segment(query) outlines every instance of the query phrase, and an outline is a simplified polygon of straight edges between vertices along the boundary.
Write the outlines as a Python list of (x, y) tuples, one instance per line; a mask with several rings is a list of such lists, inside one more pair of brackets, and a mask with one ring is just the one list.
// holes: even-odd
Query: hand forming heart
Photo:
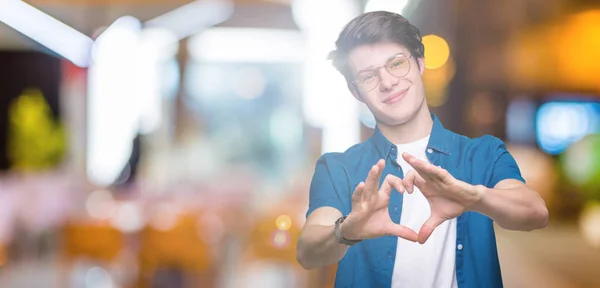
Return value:
[[(387, 175), (380, 189), (379, 184), (382, 172), (385, 166), (385, 160), (379, 160), (377, 164), (372, 167), (365, 182), (358, 185), (355, 190), (352, 197), (352, 210), (342, 225), (342, 234), (344, 238), (353, 240), (373, 238), (388, 235), (398, 236), (411, 241), (417, 241), (422, 244), (426, 242), (436, 227), (445, 221), (459, 216), (480, 199), (481, 192), (479, 188), (454, 178), (449, 172), (444, 169), (418, 159), (404, 152), (403, 157), (407, 163), (413, 167), (415, 171), (408, 171), (403, 180), (393, 175)], [(421, 227), (418, 234), (406, 226), (394, 224), (388, 213), (388, 209), (390, 194), (393, 188), (402, 193), (407, 192), (412, 194), (414, 187), (418, 188), (427, 199), (431, 208), (431, 215)]]

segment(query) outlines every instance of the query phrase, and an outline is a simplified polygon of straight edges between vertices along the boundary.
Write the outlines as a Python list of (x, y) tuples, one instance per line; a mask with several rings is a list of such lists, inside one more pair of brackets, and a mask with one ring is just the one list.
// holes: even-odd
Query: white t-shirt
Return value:
[[(445, 222), (436, 228), (426, 243), (422, 245), (416, 242), (411, 242), (401, 238), (398, 239), (397, 249), (392, 279), (392, 288), (404, 287), (417, 288), (421, 287), (434, 288), (440, 287), (457, 288), (455, 264), (456, 226), (456, 218)], [(404, 193), (400, 223), (412, 229), (418, 233), (421, 227), (430, 215), (430, 207), (426, 199), (416, 186), (412, 194)], [(401, 156), (404, 151), (419, 159), (427, 161), (426, 152), (429, 136), (411, 143), (398, 145), (398, 161), (405, 175), (413, 169)]]

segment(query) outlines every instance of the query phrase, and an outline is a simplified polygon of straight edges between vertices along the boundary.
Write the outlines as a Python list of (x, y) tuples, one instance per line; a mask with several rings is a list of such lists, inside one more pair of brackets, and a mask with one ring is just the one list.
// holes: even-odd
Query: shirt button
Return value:
[(388, 258), (391, 259), (393, 258), (393, 256), (392, 252), (388, 252)]
[(433, 151), (431, 148), (428, 148), (427, 151), (430, 155)]
[(394, 205), (394, 208), (393, 208), (396, 213), (398, 210), (398, 206), (396, 205)]
[(462, 244), (458, 244), (457, 247), (457, 248), (460, 252), (463, 248), (463, 245)]

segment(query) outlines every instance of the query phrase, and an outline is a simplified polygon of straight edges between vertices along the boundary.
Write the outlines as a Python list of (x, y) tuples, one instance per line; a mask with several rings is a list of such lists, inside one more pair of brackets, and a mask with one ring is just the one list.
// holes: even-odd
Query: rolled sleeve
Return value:
[(315, 171), (312, 178), (310, 186), (309, 207), (305, 217), (307, 217), (315, 210), (319, 208), (328, 206), (336, 209), (340, 211), (344, 211), (342, 202), (340, 199), (339, 194), (335, 187), (334, 182), (335, 176), (327, 159), (327, 154), (325, 154), (319, 158), (316, 164)]
[(491, 178), (488, 187), (492, 188), (496, 186), (500, 181), (508, 179), (515, 179), (525, 183), (525, 180), (522, 176), (519, 168), (515, 160), (506, 148), (505, 144), (499, 139), (495, 137), (492, 137), (490, 143), (490, 159), (494, 159)]

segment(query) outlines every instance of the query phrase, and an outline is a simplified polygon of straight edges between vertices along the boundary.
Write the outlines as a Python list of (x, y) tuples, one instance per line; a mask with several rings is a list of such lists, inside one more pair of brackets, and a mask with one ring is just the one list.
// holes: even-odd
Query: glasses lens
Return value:
[(396, 77), (403, 77), (407, 75), (410, 69), (410, 62), (408, 58), (406, 56), (402, 55), (398, 55), (392, 59), (387, 63), (386, 67), (390, 73), (392, 75)]
[(364, 91), (369, 91), (375, 88), (378, 84), (379, 80), (379, 76), (378, 76), (376, 71), (365, 71), (358, 74), (356, 81), (361, 89)]
[[(392, 76), (396, 77), (401, 78), (407, 75), (410, 69), (410, 63), (408, 58), (404, 55), (400, 54), (387, 62), (385, 67)], [(360, 89), (364, 91), (370, 91), (377, 87), (379, 83), (380, 79), (379, 70), (373, 70), (369, 71), (364, 71), (358, 74), (355, 83), (357, 83)]]

